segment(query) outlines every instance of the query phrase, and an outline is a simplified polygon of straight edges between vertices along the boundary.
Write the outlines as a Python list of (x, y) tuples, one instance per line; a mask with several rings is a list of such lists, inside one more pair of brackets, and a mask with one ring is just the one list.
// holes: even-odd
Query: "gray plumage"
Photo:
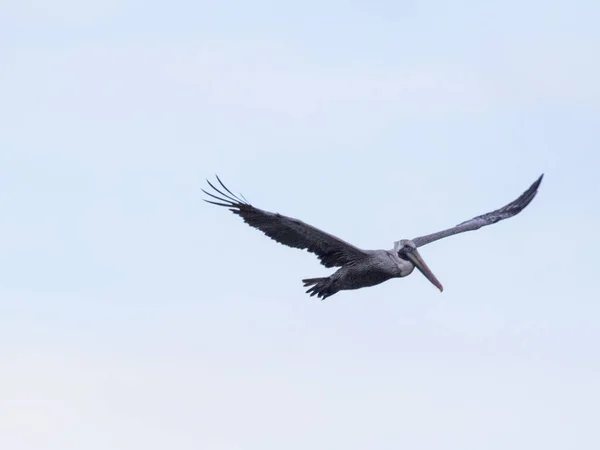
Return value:
[(502, 220), (512, 217), (522, 211), (533, 199), (536, 195), (539, 187), (543, 178), (543, 173), (529, 188), (515, 200), (501, 208), (491, 212), (470, 219), (459, 224), (452, 228), (420, 237), (414, 238), (413, 241), (418, 248), (440, 239), (464, 232), (477, 230), (482, 227), (490, 225)]
[(514, 201), (499, 209), (473, 218), (449, 229), (408, 240), (396, 241), (392, 250), (365, 250), (358, 248), (339, 238), (316, 228), (297, 219), (259, 209), (253, 206), (242, 196), (235, 195), (216, 177), (222, 189), (218, 188), (207, 180), (209, 186), (213, 189), (213, 193), (202, 191), (213, 199), (204, 201), (212, 204), (225, 207), (242, 218), (249, 225), (258, 229), (273, 240), (290, 247), (306, 250), (316, 255), (325, 267), (340, 267), (337, 271), (328, 277), (303, 279), (304, 286), (309, 288), (306, 292), (324, 299), (341, 290), (357, 289), (376, 285), (395, 277), (404, 277), (412, 273), (415, 267), (442, 291), (442, 286), (422, 259), (417, 248), (443, 238), (467, 231), (472, 231), (511, 217), (519, 213), (534, 199), (543, 177), (543, 173), (525, 192)]

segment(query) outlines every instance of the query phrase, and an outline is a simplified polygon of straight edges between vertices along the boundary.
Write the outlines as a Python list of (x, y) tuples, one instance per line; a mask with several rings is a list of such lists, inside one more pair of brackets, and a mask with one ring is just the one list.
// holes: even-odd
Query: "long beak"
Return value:
[(443, 287), (431, 271), (427, 265), (423, 260), (416, 249), (411, 252), (412, 253), (407, 253), (407, 255), (419, 271), (434, 285), (443, 293)]

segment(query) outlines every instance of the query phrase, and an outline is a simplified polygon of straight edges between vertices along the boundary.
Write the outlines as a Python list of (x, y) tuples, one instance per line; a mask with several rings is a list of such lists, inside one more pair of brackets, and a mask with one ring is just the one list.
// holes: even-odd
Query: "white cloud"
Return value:
[[(595, 374), (558, 367), (560, 363), (537, 366), (528, 363), (526, 372), (504, 363), (515, 360), (503, 354), (455, 353), (434, 361), (430, 355), (396, 361), (344, 375), (344, 367), (325, 366), (307, 371), (290, 370), (278, 365), (253, 369), (242, 363), (228, 369), (215, 367), (199, 355), (187, 359), (116, 355), (62, 351), (38, 345), (36, 351), (14, 347), (10, 355), (3, 355), (3, 366), (0, 375), (0, 447), (14, 450), (127, 449), (231, 449), (318, 448), (397, 448), (404, 445), (413, 448), (479, 448), (488, 443), (488, 448), (505, 448), (521, 432), (518, 448), (527, 448), (534, 438), (548, 446), (551, 440), (559, 449), (577, 432), (593, 429), (593, 420), (586, 421), (596, 395), (589, 396), (597, 386)], [(579, 377), (580, 385), (560, 389), (566, 375)], [(540, 403), (549, 402), (548, 395), (557, 407), (540, 410)], [(562, 410), (571, 410), (574, 416), (565, 417)], [(379, 371), (388, 366), (389, 373)]]
[(116, 99), (123, 105), (131, 98), (133, 102), (159, 103), (163, 100), (184, 99), (186, 103), (208, 111), (221, 110), (247, 113), (261, 111), (268, 113), (299, 115), (317, 115), (334, 111), (354, 111), (368, 116), (372, 110), (388, 110), (408, 114), (453, 114), (457, 112), (479, 112), (493, 107), (493, 101), (476, 74), (465, 67), (408, 66), (404, 68), (379, 69), (324, 66), (308, 61), (293, 61), (286, 55), (239, 48), (234, 47), (208, 49), (152, 48), (143, 47), (66, 49), (42, 53), (24, 52), (0, 75), (5, 86), (11, 86), (6, 96), (15, 98), (15, 107), (22, 108), (28, 97), (49, 102), (58, 101), (62, 104), (85, 101), (87, 106)]
[(457, 66), (409, 64), (405, 67), (377, 68), (338, 65), (334, 63), (328, 64), (306, 58), (299, 54), (293, 55), (281, 50), (244, 46), (229, 46), (181, 54), (173, 53), (165, 55), (164, 63), (158, 69), (160, 75), (166, 82), (181, 86), (196, 96), (212, 103), (251, 109), (258, 108), (288, 112), (318, 112), (338, 107), (342, 109), (383, 107), (413, 113), (445, 113), (451, 111), (478, 111), (487, 107), (490, 99), (477, 75), (465, 67)]
[(432, 115), (477, 114), (538, 104), (597, 103), (600, 98), (600, 88), (595, 81), (600, 75), (600, 68), (589, 52), (564, 47), (555, 53), (527, 50), (513, 51), (509, 60), (500, 59), (485, 67), (471, 61), (452, 64), (407, 62), (405, 66), (373, 67), (320, 62), (289, 50), (267, 46), (231, 43), (160, 46), (122, 45), (118, 47), (89, 47), (42, 52), (26, 52), (4, 68), (5, 86), (11, 86), (12, 96), (20, 85), (28, 95), (36, 89), (22, 82), (44, 83), (45, 94), (57, 93), (62, 102), (94, 96), (101, 102), (116, 96), (124, 103), (131, 96), (136, 103), (178, 99), (207, 111), (218, 110), (255, 113), (259, 111), (276, 114), (313, 115), (338, 111), (369, 115), (370, 111), (410, 115), (421, 114)]

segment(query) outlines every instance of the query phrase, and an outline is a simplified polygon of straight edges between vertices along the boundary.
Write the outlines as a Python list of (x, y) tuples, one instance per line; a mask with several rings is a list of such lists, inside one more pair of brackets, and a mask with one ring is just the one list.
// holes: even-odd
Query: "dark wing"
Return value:
[(541, 182), (543, 178), (543, 173), (525, 192), (514, 201), (499, 209), (473, 218), (458, 225), (452, 228), (435, 233), (413, 239), (413, 241), (417, 247), (425, 245), (440, 239), (460, 233), (476, 230), (484, 226), (490, 225), (500, 221), (514, 216), (522, 211), (533, 199), (536, 195)]
[(326, 267), (342, 266), (350, 262), (366, 257), (368, 253), (334, 236), (296, 219), (256, 208), (243, 198), (241, 199), (230, 191), (217, 176), (218, 181), (224, 190), (220, 190), (207, 180), (208, 184), (214, 190), (214, 194), (203, 190), (203, 192), (218, 201), (204, 200), (209, 203), (229, 208), (229, 210), (238, 215), (249, 225), (258, 229), (272, 239), (287, 246), (306, 250), (317, 255), (321, 262)]

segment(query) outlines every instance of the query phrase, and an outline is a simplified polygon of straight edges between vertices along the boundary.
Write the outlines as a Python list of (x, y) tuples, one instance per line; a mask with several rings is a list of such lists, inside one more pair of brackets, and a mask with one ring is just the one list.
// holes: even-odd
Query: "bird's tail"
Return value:
[(308, 293), (312, 296), (316, 295), (321, 298), (324, 299), (338, 292), (332, 288), (331, 278), (327, 277), (322, 278), (315, 278), (303, 279), (304, 287), (313, 286), (305, 292)]

